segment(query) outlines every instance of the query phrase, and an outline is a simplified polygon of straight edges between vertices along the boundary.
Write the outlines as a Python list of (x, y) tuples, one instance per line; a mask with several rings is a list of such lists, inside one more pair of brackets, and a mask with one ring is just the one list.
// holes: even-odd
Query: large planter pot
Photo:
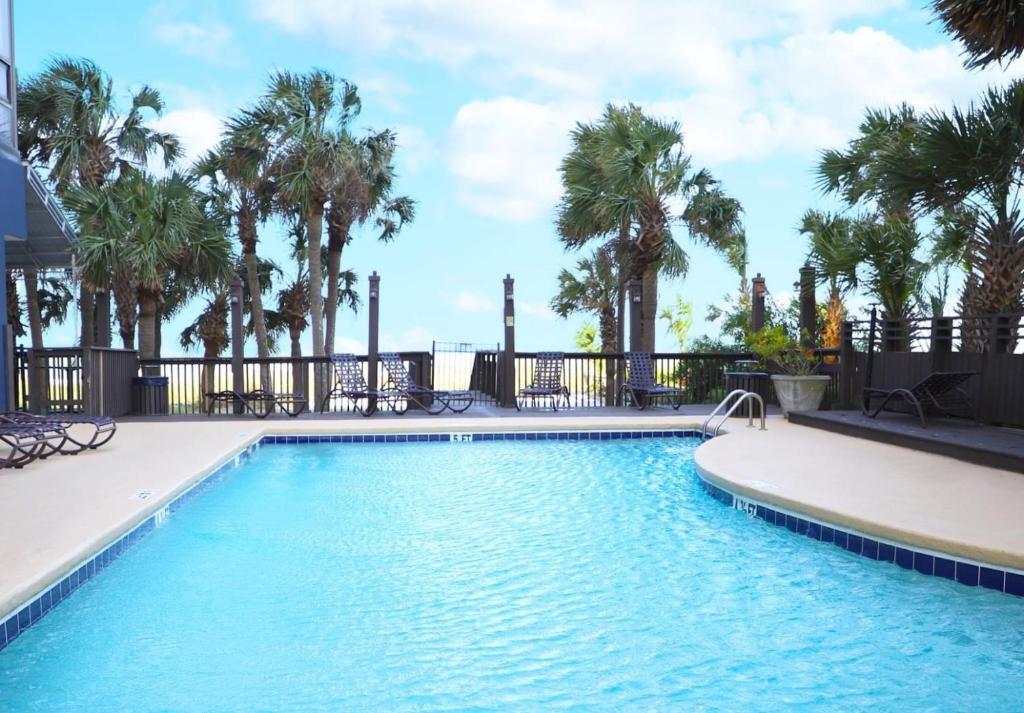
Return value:
[(783, 413), (787, 415), (791, 412), (812, 411), (816, 410), (820, 407), (826, 388), (830, 381), (830, 377), (826, 375), (793, 376), (789, 375), (772, 375), (771, 379)]

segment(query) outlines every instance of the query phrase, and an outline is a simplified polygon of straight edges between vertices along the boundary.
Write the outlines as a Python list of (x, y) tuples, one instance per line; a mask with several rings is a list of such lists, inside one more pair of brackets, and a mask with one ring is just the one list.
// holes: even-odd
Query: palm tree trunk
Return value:
[(26, 293), (26, 306), (28, 315), (31, 347), (36, 357), (30, 365), (30, 395), (34, 413), (45, 414), (49, 409), (49, 373), (46, 363), (37, 351), (44, 349), (41, 313), (38, 296), (38, 276), (35, 268), (26, 268), (23, 273)]
[(642, 288), (641, 315), (641, 340), (644, 350), (653, 354), (656, 350), (656, 329), (658, 297), (657, 293), (658, 285), (658, 266), (655, 262), (646, 266), (641, 276)]
[(119, 329), (119, 333), (122, 340), (123, 349), (130, 350), (136, 349), (135, 338), (137, 317), (138, 299), (128, 279), (115, 279), (112, 284), (115, 301), (115, 314)]
[[(611, 354), (617, 351), (617, 333), (614, 307), (610, 305), (601, 311), (599, 319), (599, 329), (601, 341), (601, 352), (607, 354)], [(615, 367), (613, 360), (605, 360), (606, 369), (604, 405), (614, 405), (617, 388), (616, 381), (614, 377)]]
[[(250, 308), (257, 349), (257, 355), (261, 360), (269, 358), (269, 347), (266, 323), (259, 281), (257, 256), (254, 251), (244, 251), (243, 256), (245, 266), (250, 296)], [(261, 388), (265, 390), (270, 390), (269, 364), (261, 364), (260, 370)]]
[(290, 343), (291, 341), (290, 355), (292, 359), (292, 393), (305, 393), (305, 377), (306, 379), (305, 367), (301, 360), (302, 356), (301, 341), (300, 341), (302, 330), (289, 327)]
[(163, 311), (158, 300), (156, 308), (156, 312), (154, 322), (154, 358), (158, 359), (161, 357), (162, 341)]
[[(309, 293), (313, 356), (320, 357), (325, 356), (325, 346), (323, 328), (324, 307), (321, 250), (321, 239), (324, 202), (315, 202), (307, 217), (307, 254), (309, 269)], [(314, 398), (318, 404), (326, 392), (326, 370), (322, 364), (315, 364), (314, 369)]]
[(329, 354), (334, 352), (336, 326), (336, 320), (339, 303), (339, 282), (342, 252), (347, 238), (349, 226), (333, 220), (328, 220), (328, 231), (327, 298), (325, 305), (325, 353)]
[[(250, 210), (239, 216), (239, 235), (242, 246), (243, 259), (246, 271), (250, 301), (249, 307), (252, 319), (258, 357), (262, 360), (269, 358), (269, 343), (258, 270), (258, 263), (256, 248), (258, 238), (255, 217)], [(269, 368), (268, 364), (260, 364), (260, 388), (271, 391)]]
[(80, 342), (83, 349), (87, 349), (91, 347), (95, 344), (95, 306), (94, 293), (91, 287), (86, 284), (84, 280), (80, 284), (79, 304), (81, 315), (81, 331)]
[(158, 291), (139, 288), (138, 293), (139, 323), (138, 329), (139, 335), (139, 350), (141, 359), (155, 359), (158, 304), (160, 295)]
[(26, 268), (23, 272), (26, 295), (26, 305), (29, 323), (31, 347), (35, 350), (44, 349), (42, 320), (38, 294), (38, 276), (36, 268)]

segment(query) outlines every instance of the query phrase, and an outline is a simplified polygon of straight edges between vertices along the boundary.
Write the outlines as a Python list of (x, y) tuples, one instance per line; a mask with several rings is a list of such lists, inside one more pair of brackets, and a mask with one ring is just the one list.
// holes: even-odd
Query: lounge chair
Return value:
[(221, 403), (240, 403), (244, 410), (261, 419), (267, 418), (277, 408), (290, 417), (298, 417), (307, 406), (306, 398), (300, 394), (278, 393), (259, 389), (243, 392), (228, 390), (204, 393), (204, 397), (208, 400), (207, 415), (211, 415), (216, 404)]
[(656, 383), (651, 355), (645, 352), (627, 352), (625, 356), (628, 368), (628, 377), (621, 387), (620, 392), (624, 395), (628, 395), (632, 404), (641, 410), (654, 403), (659, 399), (669, 398), (673, 400), (671, 404), (674, 410), (678, 410), (685, 395), (685, 390)]
[(66, 434), (60, 425), (49, 423), (36, 425), (0, 423), (0, 468), (12, 468), (19, 469), (37, 459), (43, 459), (62, 451), (66, 438)]
[[(355, 410), (364, 417), (370, 416), (378, 410), (378, 404), (382, 402), (399, 415), (403, 414), (407, 408), (407, 402), (396, 398), (395, 392), (384, 390), (371, 390), (365, 380), (362, 366), (354, 354), (346, 353), (335, 353), (330, 356), (336, 375), (336, 383), (333, 389), (325, 395), (320, 405), (320, 413), (324, 412), (329, 401), (333, 396), (338, 395), (351, 401)], [(366, 401), (366, 406), (361, 406), (360, 401)]]
[(517, 410), (522, 410), (520, 399), (531, 398), (531, 405), (535, 405), (538, 398), (547, 398), (551, 400), (552, 409), (557, 411), (559, 398), (564, 398), (566, 409), (570, 404), (569, 399), (570, 393), (567, 387), (562, 384), (562, 366), (564, 359), (564, 354), (560, 352), (538, 352), (536, 358), (532, 383), (519, 391), (515, 403)]
[[(66, 455), (73, 455), (88, 449), (97, 449), (112, 439), (117, 429), (117, 424), (112, 418), (103, 416), (96, 417), (78, 414), (58, 414), (40, 415), (19, 411), (0, 413), (0, 423), (27, 425), (58, 424), (64, 432), (64, 441), (59, 452)], [(80, 437), (77, 433), (88, 428), (88, 437)]]
[(469, 391), (435, 390), (420, 386), (411, 378), (399, 354), (391, 352), (381, 352), (379, 358), (389, 376), (389, 389), (394, 391), (398, 397), (414, 404), (431, 415), (436, 415), (448, 409), (455, 413), (462, 413), (470, 407), (474, 400), (474, 394)]
[[(886, 389), (867, 387), (863, 389), (863, 412), (873, 418), (883, 411), (906, 413), (915, 412), (924, 428), (926, 415), (961, 415), (976, 418), (973, 407), (966, 393), (961, 386), (978, 372), (933, 372), (911, 388)], [(881, 400), (880, 404), (872, 410), (872, 403), (877, 400)]]

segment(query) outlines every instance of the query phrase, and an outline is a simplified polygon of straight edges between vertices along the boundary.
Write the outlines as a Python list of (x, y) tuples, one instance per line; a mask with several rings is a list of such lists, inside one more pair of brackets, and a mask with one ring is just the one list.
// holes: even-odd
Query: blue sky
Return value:
[[(504, 2), (381, 0), (371, 3), (341, 0), (161, 1), (15, 1), (17, 69), (24, 78), (56, 53), (89, 57), (111, 73), (121, 91), (149, 83), (162, 91), (169, 107), (157, 124), (182, 136), (191, 157), (215, 143), (221, 119), (258, 96), (270, 70), (324, 68), (357, 83), (364, 99), (363, 126), (396, 128), (401, 146), (399, 191), (418, 200), (418, 217), (392, 245), (377, 244), (371, 234), (359, 235), (345, 254), (345, 266), (365, 277), (374, 269), (382, 275), (382, 346), (429, 350), (431, 340), (497, 343), (501, 337), (501, 280), (507, 272), (516, 277), (519, 348), (572, 348), (572, 337), (584, 319), (559, 320), (547, 310), (559, 270), (577, 259), (562, 251), (552, 224), (559, 191), (557, 167), (575, 122), (595, 119), (606, 102), (634, 101), (655, 114), (679, 120), (696, 165), (708, 168), (742, 204), (750, 249), (750, 273), (762, 272), (777, 299), (787, 299), (806, 250), (794, 227), (806, 208), (831, 206), (814, 188), (813, 166), (819, 149), (843, 144), (853, 133), (865, 107), (908, 101), (922, 109), (966, 102), (987, 85), (1007, 81), (1001, 69), (969, 73), (962, 69), (957, 48), (931, 20), (924, 3), (897, 0), (673, 2)], [(690, 274), (660, 287), (663, 303), (680, 295), (694, 304), (694, 335), (715, 330), (702, 321), (707, 307), (735, 289), (737, 279), (717, 255), (690, 244), (682, 230), (676, 232), (691, 256)], [(365, 315), (344, 314), (339, 321), (338, 350), (362, 350), (366, 342)], [(271, 224), (262, 232), (260, 250), (291, 274), (283, 230)], [(164, 328), (165, 354), (178, 353), (177, 335), (196, 313), (194, 309)], [(48, 345), (69, 344), (77, 323), (50, 333)], [(674, 339), (660, 329), (659, 348), (675, 349)]]

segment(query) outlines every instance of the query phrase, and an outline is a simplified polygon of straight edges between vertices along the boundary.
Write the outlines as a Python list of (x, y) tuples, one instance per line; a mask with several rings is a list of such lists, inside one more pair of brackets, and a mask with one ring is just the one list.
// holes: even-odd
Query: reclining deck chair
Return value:
[(519, 390), (515, 403), (517, 410), (522, 410), (520, 399), (531, 398), (531, 405), (535, 405), (538, 398), (547, 398), (551, 400), (552, 409), (557, 412), (559, 399), (564, 398), (566, 409), (570, 406), (570, 393), (567, 387), (562, 384), (562, 367), (565, 353), (559, 352), (538, 352), (536, 358), (534, 369), (534, 376), (531, 384)]
[[(339, 395), (351, 402), (355, 410), (364, 417), (370, 416), (377, 411), (381, 401), (397, 414), (402, 415), (408, 407), (403, 399), (401, 407), (394, 391), (370, 389), (365, 379), (362, 366), (355, 355), (350, 353), (336, 353), (331, 355), (336, 377), (336, 384), (324, 397), (320, 405), (320, 413), (324, 412), (329, 401), (334, 395)], [(361, 406), (360, 402), (366, 400), (366, 406)]]
[(660, 384), (655, 381), (653, 365), (651, 355), (645, 352), (627, 352), (625, 356), (628, 368), (628, 377), (619, 389), (623, 395), (628, 395), (632, 404), (641, 410), (655, 403), (657, 399), (666, 398), (674, 399), (671, 404), (674, 410), (678, 410), (685, 395), (685, 390)]
[[(40, 426), (47, 424), (57, 424), (63, 431), (64, 437), (59, 452), (66, 455), (73, 455), (88, 449), (96, 449), (111, 440), (117, 429), (117, 424), (112, 418), (104, 416), (90, 416), (78, 414), (61, 414), (39, 415), (22, 411), (0, 412), (0, 423), (17, 425)], [(87, 429), (86, 433), (79, 436), (79, 432)]]
[[(875, 419), (881, 411), (916, 414), (924, 428), (926, 414), (947, 415), (962, 415), (977, 419), (967, 393), (960, 387), (978, 372), (933, 372), (913, 387), (888, 389), (865, 387), (862, 393), (863, 413)], [(872, 410), (872, 403), (880, 399), (881, 403)]]
[(455, 413), (464, 413), (474, 402), (474, 394), (469, 391), (435, 390), (421, 386), (412, 379), (399, 354), (392, 352), (381, 352), (379, 358), (389, 376), (389, 387), (396, 396), (414, 404), (429, 414), (436, 415), (447, 409)]

